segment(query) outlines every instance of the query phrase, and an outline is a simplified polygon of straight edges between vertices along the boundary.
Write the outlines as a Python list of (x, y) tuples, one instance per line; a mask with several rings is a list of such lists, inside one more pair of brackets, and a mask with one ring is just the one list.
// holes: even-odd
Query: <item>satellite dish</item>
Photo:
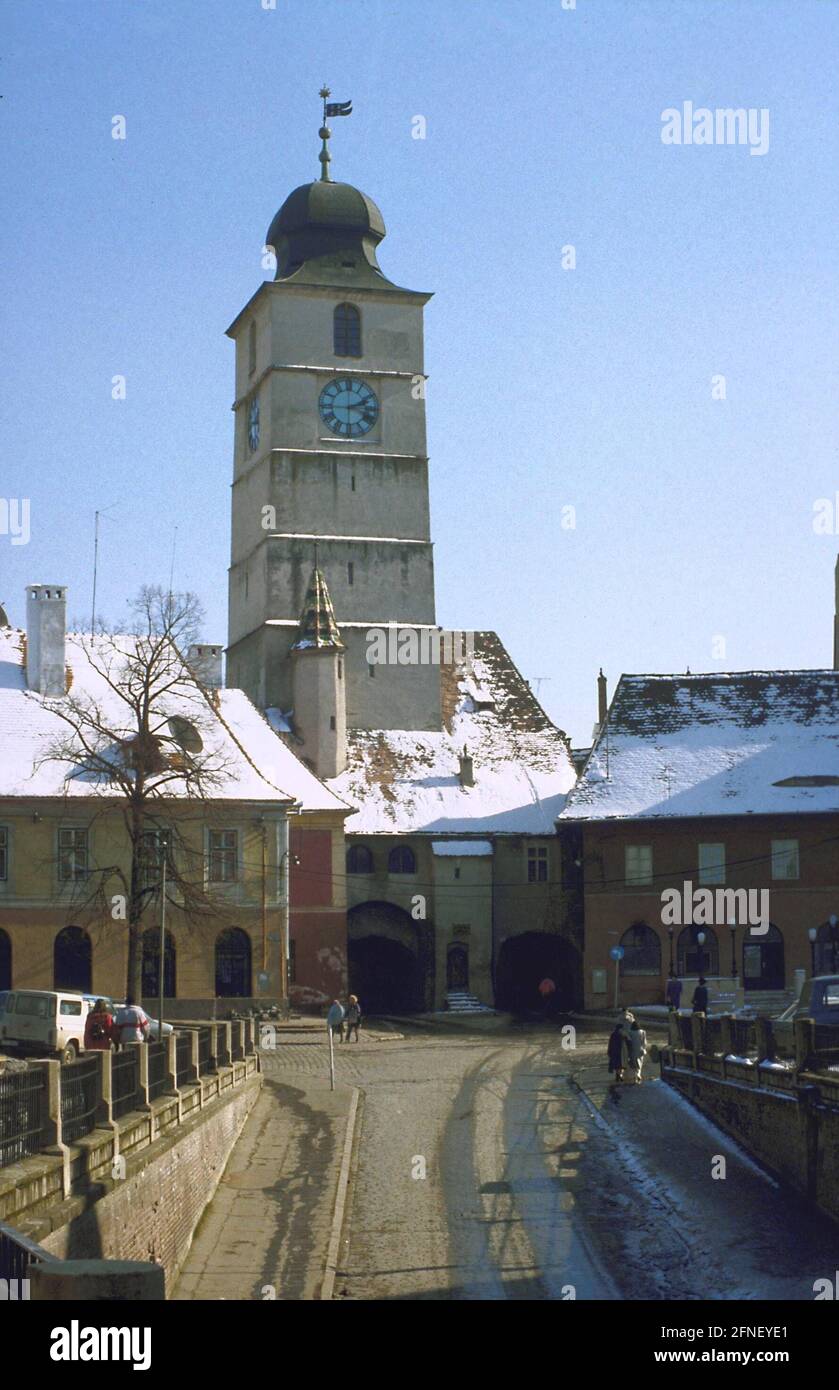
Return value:
[(0, 603), (0, 627), (11, 627), (10, 621), (6, 613), (4, 606)]

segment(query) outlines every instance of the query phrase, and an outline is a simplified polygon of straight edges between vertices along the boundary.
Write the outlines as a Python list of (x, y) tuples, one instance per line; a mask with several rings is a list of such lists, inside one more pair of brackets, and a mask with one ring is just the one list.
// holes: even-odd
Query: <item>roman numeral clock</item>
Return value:
[(330, 382), (322, 391), (319, 398), (319, 410), (321, 419), (334, 434), (346, 437), (358, 437), (367, 434), (376, 422), (379, 412), (378, 400), (372, 388), (363, 380), (353, 377), (343, 377)]

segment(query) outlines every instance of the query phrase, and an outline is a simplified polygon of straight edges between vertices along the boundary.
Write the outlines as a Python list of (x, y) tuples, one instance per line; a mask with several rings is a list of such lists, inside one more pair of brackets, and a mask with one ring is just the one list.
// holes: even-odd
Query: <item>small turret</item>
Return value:
[(295, 731), (301, 742), (300, 755), (307, 760), (317, 775), (324, 779), (339, 775), (346, 766), (346, 685), (344, 662), (344, 648), (324, 576), (316, 564), (309, 584), (298, 629), (298, 636), (290, 651), (293, 668), (292, 681)]

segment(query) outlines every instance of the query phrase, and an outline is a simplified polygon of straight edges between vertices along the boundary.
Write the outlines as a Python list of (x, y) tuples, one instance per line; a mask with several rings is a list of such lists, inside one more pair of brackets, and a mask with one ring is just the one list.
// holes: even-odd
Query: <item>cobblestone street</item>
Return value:
[[(431, 1030), (405, 1025), (404, 1035), (381, 1033), (335, 1049), (337, 1091), (328, 1090), (328, 1050), (321, 1030), (284, 1038), (261, 1058), (267, 1083), (196, 1237), (176, 1294), (177, 1298), (260, 1298), (268, 1286), (282, 1299), (321, 1298), (329, 1243), (340, 1233), (332, 1297), (343, 1299), (813, 1299), (813, 1280), (833, 1275), (839, 1253), (836, 1227), (780, 1187), (663, 1082), (652, 1064), (644, 1087), (608, 1085), (604, 1032), (590, 1023), (566, 1050), (557, 1027)], [(343, 1223), (333, 1217), (345, 1129), (354, 1087), (360, 1097)], [(712, 1179), (713, 1159), (726, 1159), (725, 1181)]]

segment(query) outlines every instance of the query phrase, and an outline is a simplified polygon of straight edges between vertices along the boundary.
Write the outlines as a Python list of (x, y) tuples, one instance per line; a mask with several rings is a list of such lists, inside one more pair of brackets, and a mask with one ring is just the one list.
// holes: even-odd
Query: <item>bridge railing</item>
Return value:
[(6, 1072), (0, 1075), (0, 1168), (17, 1162), (38, 1152), (42, 1144), (42, 1134), (44, 1127), (46, 1078), (43, 1068), (27, 1068), (26, 1070)]

